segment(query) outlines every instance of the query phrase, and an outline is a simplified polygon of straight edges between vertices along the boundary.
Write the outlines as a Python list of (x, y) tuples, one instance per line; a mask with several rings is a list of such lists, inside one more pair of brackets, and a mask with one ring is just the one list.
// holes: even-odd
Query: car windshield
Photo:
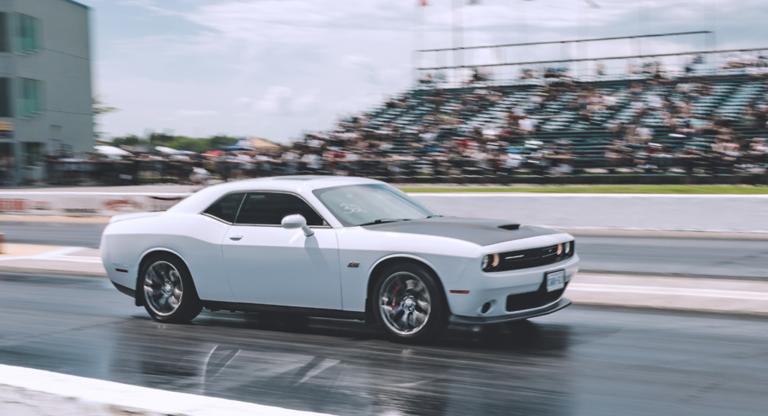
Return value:
[(435, 215), (430, 211), (403, 193), (384, 184), (365, 184), (334, 187), (315, 190), (314, 193), (341, 223), (346, 226), (354, 226), (404, 220), (421, 219)]

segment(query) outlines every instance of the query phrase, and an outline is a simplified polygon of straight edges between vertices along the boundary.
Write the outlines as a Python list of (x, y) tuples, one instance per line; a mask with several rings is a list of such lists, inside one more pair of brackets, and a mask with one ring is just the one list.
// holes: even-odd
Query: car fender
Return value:
[(382, 263), (390, 259), (397, 258), (405, 258), (417, 261), (426, 265), (437, 274), (434, 264), (425, 258), (421, 256), (410, 253), (393, 253), (384, 256), (380, 258), (376, 261), (368, 268), (368, 272), (369, 278), (372, 278), (373, 271)]

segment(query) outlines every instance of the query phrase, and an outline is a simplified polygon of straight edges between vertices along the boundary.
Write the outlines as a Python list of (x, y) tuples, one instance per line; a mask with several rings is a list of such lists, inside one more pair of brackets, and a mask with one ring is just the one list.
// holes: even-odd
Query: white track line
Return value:
[(61, 247), (48, 251), (36, 254), (17, 256), (0, 256), (0, 262), (19, 260), (31, 260), (54, 261), (78, 262), (83, 263), (100, 263), (101, 261), (99, 257), (93, 256), (70, 256), (69, 254), (84, 250), (87, 248), (71, 246), (69, 247)]
[(757, 292), (730, 290), (712, 289), (705, 289), (682, 287), (623, 285), (593, 284), (585, 283), (574, 283), (567, 289), (571, 291), (613, 293), (623, 293), (657, 295), (689, 296), (698, 297), (721, 298), (748, 300), (755, 300), (768, 301), (768, 292)]
[[(248, 415), (271, 416), (309, 416), (322, 414), (287, 409), (244, 402), (162, 390), (75, 376), (28, 368), (0, 365), (0, 386), (4, 385), (26, 390), (40, 392), (66, 398), (72, 398), (73, 407), (77, 406), (78, 401), (86, 403), (107, 405), (124, 410), (126, 414), (133, 409), (162, 414), (197, 416), (223, 416)], [(66, 409), (54, 409), (60, 412), (70, 414)], [(18, 400), (23, 401), (24, 395), (20, 394)], [(34, 407), (38, 403), (28, 403)]]
[(86, 248), (82, 247), (71, 246), (69, 247), (63, 247), (53, 250), (35, 255), (33, 257), (40, 257), (61, 256), (65, 256), (78, 251), (84, 250)]
[(49, 261), (79, 263), (100, 264), (102, 263), (101, 259), (97, 257), (83, 256), (37, 256), (32, 258), (28, 257), (25, 259), (33, 259), (43, 261)]

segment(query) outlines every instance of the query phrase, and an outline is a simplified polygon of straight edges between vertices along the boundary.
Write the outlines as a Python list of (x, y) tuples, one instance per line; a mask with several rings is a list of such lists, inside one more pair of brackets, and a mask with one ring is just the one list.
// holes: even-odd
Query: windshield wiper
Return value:
[(404, 221), (409, 221), (412, 219), (406, 218), (399, 218), (401, 219), (393, 218), (379, 218), (381, 219), (376, 219), (372, 221), (360, 224), (357, 225), (359, 226), (363, 226), (379, 224), (395, 222)]
[(443, 215), (437, 214), (432, 214), (434, 215), (430, 215), (426, 217), (426, 219), (437, 218), (439, 217), (443, 217)]

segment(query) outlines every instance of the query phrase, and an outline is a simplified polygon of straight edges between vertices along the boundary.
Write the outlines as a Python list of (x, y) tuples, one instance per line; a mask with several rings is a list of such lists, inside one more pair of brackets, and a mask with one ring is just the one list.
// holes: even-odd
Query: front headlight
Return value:
[(563, 243), (564, 247), (564, 253), (567, 255), (569, 255), (571, 251), (572, 247), (572, 241), (567, 241), (569, 242)]
[(484, 256), (482, 260), (482, 270), (487, 272), (492, 270), (499, 266), (500, 262), (500, 258), (499, 254), (490, 254)]
[(544, 266), (566, 260), (575, 255), (575, 242), (571, 240), (566, 242), (544, 247), (535, 248), (484, 255), (481, 261), (481, 267), (483, 272), (496, 272), (523, 269)]

